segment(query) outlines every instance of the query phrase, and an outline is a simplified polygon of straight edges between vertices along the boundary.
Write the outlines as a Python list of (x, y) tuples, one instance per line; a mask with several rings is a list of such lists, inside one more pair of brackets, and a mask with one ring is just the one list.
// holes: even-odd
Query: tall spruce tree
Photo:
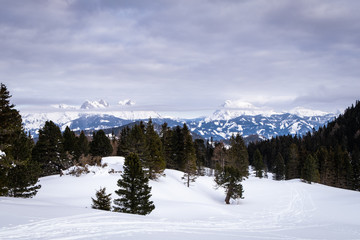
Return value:
[(119, 212), (137, 214), (141, 215), (145, 215), (150, 214), (155, 207), (153, 203), (150, 199), (151, 195), (151, 188), (148, 184), (148, 178), (146, 178), (143, 169), (142, 171), (141, 163), (138, 156), (132, 153), (125, 158), (124, 167), (122, 178), (118, 180), (117, 184), (119, 189), (115, 192), (120, 198), (114, 200), (114, 211)]
[(104, 187), (105, 188), (100, 188), (100, 190), (96, 191), (96, 198), (91, 198), (93, 203), (91, 207), (95, 209), (110, 211), (111, 209), (111, 192), (110, 194), (106, 194), (106, 188)]
[(286, 167), (285, 177), (287, 180), (290, 179), (298, 178), (299, 176), (298, 172), (299, 158), (298, 147), (294, 143), (290, 145), (289, 149), (288, 158), (287, 162)]
[(196, 158), (197, 174), (200, 175), (204, 175), (204, 167), (205, 167), (207, 163), (206, 158), (206, 151), (207, 151), (204, 140), (202, 139), (195, 139), (194, 141), (194, 145)]
[(256, 177), (262, 178), (263, 176), (264, 167), (263, 158), (259, 150), (260, 149), (257, 149), (254, 154), (253, 159), (253, 164), (255, 169), (256, 175)]
[(83, 156), (87, 156), (89, 153), (89, 143), (87, 137), (85, 135), (84, 131), (81, 131), (80, 136), (76, 138), (75, 155), (76, 160), (78, 160), (83, 154)]
[(238, 169), (232, 166), (226, 166), (222, 169), (218, 164), (218, 167), (215, 172), (215, 182), (217, 185), (217, 187), (224, 187), (226, 192), (225, 202), (226, 204), (230, 204), (230, 202), (231, 198), (236, 199), (240, 198), (241, 200), (243, 197), (243, 187), (241, 183), (244, 179), (243, 173)]
[(45, 176), (54, 174), (58, 174), (64, 169), (69, 168), (72, 164), (71, 160), (67, 158), (65, 151), (63, 147), (63, 140), (61, 132), (59, 128), (55, 123), (51, 121), (47, 121), (42, 129), (39, 130), (39, 139), (33, 149), (32, 154), (33, 159), (39, 163), (42, 169), (42, 176)]
[(76, 142), (77, 140), (74, 132), (70, 130), (70, 129), (67, 125), (63, 134), (63, 143), (64, 151), (66, 152), (73, 157), (75, 156), (76, 144)]
[(93, 156), (98, 156), (102, 157), (109, 156), (112, 154), (113, 149), (109, 138), (108, 138), (103, 130), (100, 130), (95, 133), (93, 133), (93, 138), (89, 145), (90, 147), (90, 154)]
[(152, 179), (156, 179), (163, 174), (164, 169), (165, 171), (166, 163), (163, 155), (162, 148), (162, 143), (160, 138), (158, 134), (155, 132), (154, 127), (152, 123), (152, 120), (150, 119), (147, 125), (146, 130), (146, 149), (148, 152), (145, 159), (144, 160), (144, 165), (147, 169), (148, 167), (149, 174), (149, 178)]
[(248, 158), (249, 158), (248, 154), (247, 149), (244, 142), (242, 137), (238, 134), (235, 136), (233, 135), (230, 140), (230, 147), (228, 155), (229, 160), (229, 165), (234, 167), (239, 170), (242, 177), (248, 177), (249, 173), (248, 169), (249, 167), (249, 163)]
[(285, 165), (284, 160), (280, 152), (276, 155), (276, 156), (273, 168), (274, 178), (276, 180), (284, 180), (285, 174)]
[(34, 196), (41, 186), (37, 185), (40, 172), (40, 168), (38, 164), (32, 160), (31, 153), (33, 145), (33, 141), (25, 132), (22, 125), (22, 120), (19, 113), (10, 102), (11, 96), (5, 85), (1, 83), (0, 92), (0, 150), (3, 154), (0, 158), (0, 196), (24, 197), (25, 198)]
[(172, 130), (168, 127), (167, 123), (164, 123), (161, 127), (161, 135), (160, 133), (162, 144), (162, 149), (164, 158), (166, 163), (166, 167), (174, 169), (175, 167), (172, 154), (173, 154), (172, 143)]
[(306, 182), (311, 184), (313, 182), (319, 182), (320, 178), (319, 172), (317, 166), (317, 159), (310, 154), (309, 154), (306, 159), (304, 165), (302, 169), (302, 179)]
[(181, 178), (186, 181), (185, 182), (188, 188), (189, 186), (190, 188), (190, 182), (194, 182), (197, 176), (196, 159), (195, 149), (193, 145), (192, 137), (189, 130), (186, 125), (187, 124), (184, 124), (182, 132), (183, 132), (184, 140), (184, 145), (183, 154), (184, 160), (183, 158), (184, 166), (183, 170), (185, 175)]

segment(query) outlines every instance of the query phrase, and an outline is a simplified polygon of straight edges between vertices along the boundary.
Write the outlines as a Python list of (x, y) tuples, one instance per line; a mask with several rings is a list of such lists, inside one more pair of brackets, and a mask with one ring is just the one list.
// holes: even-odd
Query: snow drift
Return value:
[(0, 198), (0, 239), (151, 239), (279, 239), (360, 239), (360, 221), (358, 215), (360, 211), (360, 193), (316, 184), (305, 184), (299, 180), (283, 181), (274, 181), (270, 179), (259, 179), (252, 176), (243, 182), (245, 199), (233, 201), (231, 205), (224, 205), (224, 189), (215, 189), (213, 178), (206, 176), (200, 177), (188, 189), (181, 179), (183, 173), (175, 170), (165, 170), (166, 177), (151, 182), (153, 199), (156, 208), (149, 216), (139, 216), (91, 209), (91, 198), (100, 187), (106, 187), (108, 193), (112, 193), (112, 199), (118, 197), (113, 193), (117, 188), (116, 183), (122, 170), (123, 157), (109, 157), (102, 160), (108, 164), (106, 168), (88, 167), (89, 173), (78, 177), (68, 175), (43, 177), (40, 181), (42, 187), (37, 196), (31, 199)]

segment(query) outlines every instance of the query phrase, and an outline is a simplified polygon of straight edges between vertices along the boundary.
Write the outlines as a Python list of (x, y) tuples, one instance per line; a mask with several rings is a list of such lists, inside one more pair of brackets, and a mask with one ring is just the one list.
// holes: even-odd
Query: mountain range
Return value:
[[(119, 127), (138, 121), (142, 120), (146, 122), (150, 117), (155, 124), (160, 125), (166, 122), (170, 128), (172, 127), (186, 123), (194, 134), (205, 139), (222, 140), (230, 138), (232, 134), (240, 133), (244, 137), (255, 135), (262, 139), (268, 139), (280, 135), (303, 135), (326, 124), (335, 118), (335, 114), (301, 108), (297, 108), (287, 112), (278, 113), (271, 110), (266, 110), (257, 108), (250, 104), (241, 104), (240, 109), (238, 104), (226, 101), (222, 108), (214, 112), (212, 116), (193, 119), (185, 119), (162, 117), (159, 113), (152, 111), (133, 111), (126, 109), (119, 111), (110, 111), (108, 103), (103, 100), (98, 101), (87, 101), (82, 104), (80, 108), (64, 105), (59, 105), (56, 111), (45, 113), (32, 113), (22, 114), (24, 126), (26, 130), (36, 137), (40, 128), (44, 125), (45, 121), (50, 120), (56, 123), (63, 131), (68, 125), (73, 131), (107, 129)], [(134, 103), (130, 99), (122, 104), (130, 106)]]

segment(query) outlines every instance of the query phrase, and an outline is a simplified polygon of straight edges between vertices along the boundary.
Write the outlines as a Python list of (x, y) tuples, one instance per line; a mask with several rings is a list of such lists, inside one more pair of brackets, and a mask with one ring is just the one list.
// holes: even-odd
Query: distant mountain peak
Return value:
[(83, 109), (89, 110), (90, 109), (101, 109), (108, 108), (110, 105), (105, 100), (101, 99), (98, 101), (91, 101), (87, 100), (82, 104), (80, 108)]
[(289, 111), (289, 113), (303, 117), (321, 116), (325, 116), (326, 115), (331, 114), (331, 113), (318, 110), (306, 109), (308, 108), (300, 107), (296, 107)]
[(130, 99), (124, 99), (126, 100), (122, 100), (118, 102), (119, 105), (124, 106), (132, 106), (136, 104), (135, 102)]
[(250, 110), (259, 109), (256, 107), (252, 104), (251, 103), (239, 100), (227, 100), (220, 106), (224, 108), (237, 109), (245, 109)]
[(77, 108), (79, 107), (65, 104), (59, 104), (57, 105), (52, 105), (53, 108), (61, 109), (70, 110), (74, 110), (79, 109)]

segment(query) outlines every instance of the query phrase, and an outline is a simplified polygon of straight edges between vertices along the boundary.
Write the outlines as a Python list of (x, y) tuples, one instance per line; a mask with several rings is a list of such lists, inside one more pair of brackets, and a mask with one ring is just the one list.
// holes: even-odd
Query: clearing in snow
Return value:
[[(90, 173), (79, 177), (65, 175), (61, 177), (58, 175), (41, 178), (40, 182), (42, 187), (33, 199), (0, 198), (0, 239), (151, 239), (197, 239), (360, 239), (360, 192), (334, 188), (318, 184), (305, 184), (299, 180), (283, 181), (275, 181), (270, 179), (259, 179), (252, 176), (243, 182), (245, 199), (234, 201), (229, 206), (224, 203), (225, 194), (222, 188), (215, 190), (213, 178), (207, 176), (199, 177), (188, 189), (181, 179), (184, 173), (173, 170), (165, 170), (166, 176), (156, 181), (150, 181), (155, 209), (149, 216), (142, 216), (97, 210), (91, 209), (91, 198), (100, 187), (106, 187), (108, 193), (112, 193), (112, 199), (117, 197), (114, 192), (117, 188), (116, 183), (120, 176), (124, 159), (120, 157), (110, 157), (102, 159), (109, 164), (106, 168), (90, 167)], [(109, 174), (110, 169), (114, 169), (115, 173)]]

